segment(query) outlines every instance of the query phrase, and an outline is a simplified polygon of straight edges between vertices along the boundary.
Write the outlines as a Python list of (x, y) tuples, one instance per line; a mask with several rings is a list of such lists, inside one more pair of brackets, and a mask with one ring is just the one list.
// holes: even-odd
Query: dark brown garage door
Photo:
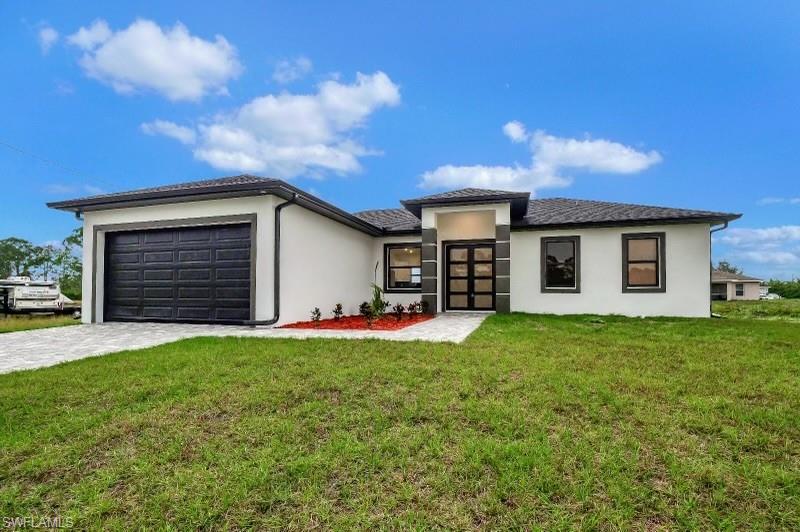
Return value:
[(251, 297), (251, 224), (228, 225), (118, 232), (108, 233), (106, 237), (104, 317), (105, 321), (152, 321), (226, 323), (235, 323), (250, 319)]

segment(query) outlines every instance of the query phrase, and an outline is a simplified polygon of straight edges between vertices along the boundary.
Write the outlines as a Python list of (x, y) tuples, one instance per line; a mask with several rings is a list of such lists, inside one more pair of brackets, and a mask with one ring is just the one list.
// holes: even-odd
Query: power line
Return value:
[(6, 148), (39, 161), (41, 163), (55, 167), (70, 173), (74, 175), (91, 181), (98, 182), (107, 186), (112, 186), (103, 180), (93, 177), (88, 176), (84, 173), (76, 169), (63, 164), (57, 161), (41, 156), (30, 151), (0, 139), (0, 145)]

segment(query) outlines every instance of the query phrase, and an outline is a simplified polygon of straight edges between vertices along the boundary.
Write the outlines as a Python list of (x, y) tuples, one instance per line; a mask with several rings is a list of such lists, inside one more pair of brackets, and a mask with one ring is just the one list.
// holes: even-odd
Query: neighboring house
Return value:
[(314, 306), (327, 313), (339, 301), (347, 313), (356, 313), (360, 303), (369, 299), (374, 274), (390, 302), (426, 301), (430, 313), (453, 310), (571, 314), (588, 313), (639, 316), (710, 316), (710, 229), (740, 217), (736, 214), (569, 199), (530, 199), (529, 192), (465, 189), (403, 201), (403, 208), (348, 213), (283, 181), (244, 175), (52, 203), (48, 206), (73, 212), (84, 220), (84, 321), (99, 322), (114, 320), (242, 323), (254, 320), (264, 324), (305, 320)]
[(742, 274), (738, 274), (712, 269), (712, 300), (759, 300), (762, 296), (762, 280), (757, 278), (751, 277)]

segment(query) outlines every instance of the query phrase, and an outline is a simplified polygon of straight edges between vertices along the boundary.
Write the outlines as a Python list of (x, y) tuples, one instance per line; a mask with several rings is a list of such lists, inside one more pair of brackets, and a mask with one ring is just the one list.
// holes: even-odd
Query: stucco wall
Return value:
[(744, 296), (737, 296), (735, 287), (737, 283), (735, 282), (729, 282), (727, 285), (727, 296), (728, 300), (756, 300), (760, 299), (760, 282), (743, 282), (744, 292)]
[(282, 211), (281, 230), (282, 247), (281, 254), (281, 317), (279, 324), (309, 319), (311, 309), (319, 307), (324, 317), (332, 317), (331, 311), (336, 303), (342, 303), (345, 314), (358, 314), (358, 304), (370, 298), (374, 264), (374, 239), (370, 236), (298, 206), (290, 206)]
[(437, 235), (437, 312), (445, 311), (445, 303), (443, 293), (443, 289), (446, 278), (442, 258), (443, 242), (459, 240), (495, 239), (496, 225), (506, 225), (510, 223), (510, 208), (507, 203), (478, 205), (422, 208), (421, 228), (436, 228)]
[[(272, 317), (273, 239), (273, 212), (274, 198), (270, 196), (251, 197), (203, 201), (88, 212), (84, 213), (83, 285), (82, 320), (90, 323), (92, 316), (91, 312), (93, 273), (93, 258), (95, 251), (94, 226), (99, 225), (139, 223), (167, 220), (185, 220), (190, 225), (192, 219), (234, 215), (255, 214), (257, 218), (256, 259), (256, 319), (267, 319)], [(97, 252), (96, 321), (103, 322), (103, 251), (105, 240), (105, 232), (98, 232)]]
[[(618, 314), (630, 316), (656, 316), (660, 315), (698, 317), (709, 316), (710, 284), (709, 224), (689, 225), (676, 225), (544, 231), (516, 231), (511, 233), (511, 311), (563, 314)], [(622, 252), (621, 233), (666, 232), (666, 293), (623, 293), (622, 288)], [(581, 293), (540, 293), (540, 238), (548, 236), (581, 236)]]

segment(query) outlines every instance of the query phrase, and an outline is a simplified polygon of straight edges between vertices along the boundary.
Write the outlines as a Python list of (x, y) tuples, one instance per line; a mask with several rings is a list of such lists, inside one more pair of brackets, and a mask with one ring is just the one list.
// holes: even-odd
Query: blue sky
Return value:
[(69, 215), (45, 208), (46, 201), (240, 173), (281, 176), (348, 210), (398, 206), (398, 200), (449, 187), (480, 184), (533, 190), (538, 197), (560, 196), (741, 212), (745, 215), (715, 241), (714, 259), (727, 258), (754, 275), (788, 277), (800, 275), (800, 44), (800, 3), (668, 2), (657, 8), (642, 2), (586, 2), (386, 3), (226, 2), (224, 9), (201, 2), (41, 2), (4, 2), (0, 7), (0, 107), (0, 181), (5, 192), (0, 236), (22, 236), (38, 243), (62, 238), (76, 223)]

